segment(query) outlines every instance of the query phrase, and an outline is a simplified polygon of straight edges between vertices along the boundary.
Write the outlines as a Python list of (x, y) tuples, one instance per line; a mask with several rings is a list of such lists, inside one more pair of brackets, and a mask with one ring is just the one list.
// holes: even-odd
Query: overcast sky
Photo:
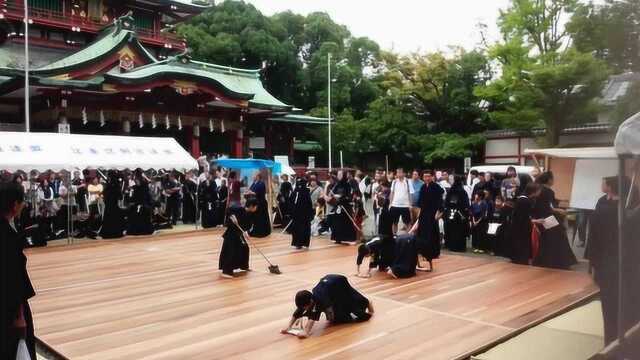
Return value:
[(244, 0), (253, 4), (266, 15), (288, 10), (305, 15), (315, 11), (327, 12), (334, 21), (347, 26), (353, 35), (370, 37), (376, 41), (385, 49), (393, 49), (398, 52), (406, 53), (418, 50), (424, 51), (447, 50), (447, 45), (461, 45), (470, 50), (480, 43), (481, 38), (477, 28), (479, 21), (489, 25), (489, 35), (494, 40), (498, 38), (496, 22), (500, 9), (508, 6), (508, 0), (337, 0)]

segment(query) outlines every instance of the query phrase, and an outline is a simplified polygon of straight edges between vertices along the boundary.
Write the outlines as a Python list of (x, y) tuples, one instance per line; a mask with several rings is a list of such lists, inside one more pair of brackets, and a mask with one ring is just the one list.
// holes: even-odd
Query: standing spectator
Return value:
[(323, 191), (322, 187), (318, 184), (317, 178), (313, 177), (312, 179), (311, 177), (309, 189), (310, 193), (311, 201), (314, 207), (315, 207), (317, 203), (319, 198), (323, 197)]
[(420, 178), (418, 170), (413, 170), (412, 175), (410, 182), (411, 188), (411, 192), (413, 195), (411, 199), (411, 220), (412, 226), (417, 220), (420, 211), (419, 204), (419, 194), (421, 189), (424, 182)]
[(22, 251), (25, 245), (25, 237), (16, 230), (15, 219), (21, 212), (24, 205), (24, 191), (20, 185), (13, 183), (1, 183), (0, 188), (0, 253), (2, 305), (1, 313), (2, 319), (2, 328), (0, 359), (15, 359), (20, 338), (25, 340), (31, 359), (36, 359), (34, 328), (31, 311), (28, 300), (36, 295), (27, 271), (27, 258)]
[(182, 206), (183, 204), (182, 216), (182, 220), (183, 224), (192, 224), (196, 222), (196, 201), (198, 186), (197, 180), (193, 172), (189, 170), (186, 174), (185, 180), (182, 187), (183, 199)]
[(291, 200), (290, 198), (293, 191), (292, 185), (289, 181), (288, 175), (284, 174), (281, 177), (280, 189), (277, 198), (277, 202), (278, 206), (277, 211), (277, 217), (280, 221), (279, 222), (283, 228), (287, 226), (291, 220)]
[(227, 179), (222, 178), (220, 182), (220, 186), (217, 187), (217, 195), (215, 211), (215, 219), (214, 226), (220, 225), (224, 225), (225, 220), (226, 218), (229, 190), (227, 183)]
[(479, 174), (478, 172), (478, 180), (474, 187), (473, 187), (471, 200), (473, 201), (475, 194), (479, 193), (483, 193), (487, 188), (486, 180), (484, 172), (480, 172)]
[(390, 213), (392, 218), (394, 230), (394, 235), (398, 230), (398, 224), (401, 217), (404, 226), (403, 228), (406, 232), (407, 227), (412, 223), (410, 213), (412, 189), (409, 182), (405, 177), (404, 171), (401, 167), (396, 170), (396, 179), (391, 183), (390, 204)]
[(330, 224), (332, 232), (331, 239), (339, 244), (343, 242), (353, 242), (357, 240), (357, 234), (353, 223), (354, 215), (352, 203), (353, 196), (352, 189), (347, 180), (346, 176), (341, 169), (337, 174), (337, 182), (328, 195), (327, 202), (335, 204), (334, 212), (331, 217)]
[(495, 199), (496, 196), (500, 195), (500, 185), (494, 177), (492, 173), (487, 171), (486, 173), (485, 171), (485, 181), (486, 185), (485, 187), (485, 191), (489, 191), (489, 196), (490, 194), (491, 199)]
[(445, 209), (444, 227), (445, 229), (445, 245), (449, 250), (459, 252), (466, 252), (467, 238), (469, 230), (469, 221), (468, 217), (470, 205), (468, 195), (463, 186), (463, 178), (456, 176), (452, 187), (446, 196), (444, 205)]
[(530, 265), (530, 260), (533, 256), (532, 241), (532, 225), (534, 201), (540, 195), (540, 188), (538, 184), (530, 183), (526, 187), (524, 192), (516, 200), (511, 222), (510, 233), (512, 241), (512, 245), (510, 253), (512, 262), (517, 264), (526, 265)]
[(410, 232), (416, 234), (416, 247), (419, 255), (425, 258), (429, 264), (429, 268), (423, 268), (418, 260), (418, 270), (433, 271), (433, 259), (439, 258), (440, 252), (440, 245), (439, 228), (438, 223), (442, 215), (443, 205), (443, 200), (442, 195), (444, 191), (434, 180), (432, 172), (428, 170), (423, 173), (423, 178), (424, 184), (421, 189), (419, 197), (420, 211), (419, 218), (413, 226)]
[(442, 188), (444, 190), (444, 194), (446, 197), (446, 193), (451, 187), (450, 181), (449, 179), (449, 175), (447, 171), (442, 171), (441, 176), (439, 183), (439, 184)]
[[(536, 200), (534, 208), (534, 214), (538, 228), (541, 231), (539, 252), (537, 256), (534, 260), (533, 265), (545, 267), (564, 269), (568, 269), (578, 262), (570, 246), (566, 232), (562, 222), (565, 212), (558, 208), (558, 202), (555, 197), (555, 194), (551, 187), (554, 181), (552, 172), (548, 171), (540, 175), (535, 181), (541, 186), (541, 191), (540, 195)], [(544, 220), (555, 216), (558, 224), (549, 228), (545, 228), (542, 224)]]
[(228, 195), (228, 207), (241, 207), (241, 183), (238, 178), (237, 174), (234, 170), (229, 173), (229, 181), (228, 188), (229, 186)]
[(474, 197), (471, 207), (471, 225), (472, 241), (473, 253), (484, 253), (487, 249), (486, 243), (487, 221), (486, 222), (488, 209), (486, 201), (484, 200), (485, 196), (485, 192), (477, 192)]
[(620, 199), (617, 177), (608, 177), (603, 179), (602, 190), (605, 194), (598, 200), (593, 214), (589, 234), (588, 250), (585, 255), (590, 260), (590, 265), (594, 270), (594, 279), (600, 288), (600, 294), (604, 324), (605, 346), (618, 338), (618, 306), (619, 288), (617, 279), (619, 274), (618, 267), (619, 260), (618, 243), (618, 203)]
[(506, 178), (502, 182), (500, 188), (502, 198), (506, 201), (511, 201), (515, 200), (518, 192), (520, 188), (520, 181), (516, 169), (512, 166), (508, 166), (506, 174)]
[(253, 225), (251, 231), (249, 232), (251, 237), (255, 237), (260, 238), (265, 237), (271, 234), (271, 224), (269, 216), (268, 205), (266, 194), (267, 190), (264, 181), (262, 181), (262, 176), (259, 171), (255, 173), (254, 180), (248, 192), (247, 190), (247, 198), (254, 197), (257, 201), (257, 209), (251, 216)]
[(198, 187), (198, 196), (201, 224), (203, 228), (210, 228), (222, 224), (218, 218), (218, 187), (214, 178), (214, 170), (205, 175), (207, 175), (204, 181), (201, 182)]
[(126, 227), (126, 225), (123, 211), (119, 206), (119, 200), (122, 196), (121, 187), (119, 180), (119, 175), (114, 171), (110, 171), (108, 175), (108, 181), (104, 190), (104, 201), (105, 205), (102, 225), (100, 231), (100, 237), (108, 239), (122, 237)]
[(480, 181), (479, 176), (479, 172), (476, 170), (471, 170), (469, 173), (470, 182), (468, 184), (470, 188), (468, 191), (469, 199), (470, 203), (473, 199), (473, 195), (476, 184)]
[(177, 225), (177, 222), (180, 216), (180, 206), (181, 190), (181, 186), (179, 182), (176, 177), (175, 173), (171, 172), (170, 174), (164, 190), (167, 197), (167, 204), (166, 217), (170, 219), (172, 225)]

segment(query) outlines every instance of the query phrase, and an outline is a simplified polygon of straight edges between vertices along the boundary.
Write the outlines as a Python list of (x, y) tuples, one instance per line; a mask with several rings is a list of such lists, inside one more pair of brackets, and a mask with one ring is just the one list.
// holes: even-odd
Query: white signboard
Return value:
[(570, 202), (570, 207), (580, 209), (588, 209), (593, 210), (599, 198), (604, 195), (601, 191), (601, 185), (603, 177), (616, 176), (618, 171), (617, 166), (617, 161), (613, 159), (576, 159)]
[(471, 158), (469, 157), (465, 157), (464, 160), (464, 173), (470, 172), (469, 171), (471, 167)]
[(308, 168), (312, 169), (315, 168), (315, 156), (309, 156), (308, 159)]

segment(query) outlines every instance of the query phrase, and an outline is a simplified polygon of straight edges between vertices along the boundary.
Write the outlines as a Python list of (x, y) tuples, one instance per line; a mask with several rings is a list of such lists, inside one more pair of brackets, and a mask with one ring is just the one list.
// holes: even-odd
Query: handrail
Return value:
[[(111, 22), (105, 22), (88, 17), (83, 17), (76, 15), (66, 14), (60, 11), (29, 6), (30, 18), (54, 25), (60, 26), (71, 25), (68, 27), (79, 26), (83, 31), (98, 32)], [(143, 42), (163, 42), (182, 47), (184, 40), (176, 34), (168, 32), (163, 32), (150, 29), (141, 29), (135, 29)], [(6, 2), (7, 15), (17, 19), (22, 19), (24, 15), (24, 4), (12, 2)]]

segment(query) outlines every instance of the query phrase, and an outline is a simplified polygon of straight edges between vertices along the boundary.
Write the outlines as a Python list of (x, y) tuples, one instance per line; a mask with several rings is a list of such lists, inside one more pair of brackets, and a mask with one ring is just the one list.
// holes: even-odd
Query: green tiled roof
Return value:
[(114, 74), (106, 74), (105, 78), (110, 81), (126, 84), (140, 83), (164, 77), (178, 78), (212, 83), (223, 89), (227, 95), (249, 101), (251, 105), (275, 108), (289, 109), (291, 107), (273, 96), (263, 87), (258, 70), (249, 70), (239, 69), (200, 62), (192, 61), (185, 55), (180, 55), (166, 60), (140, 67), (126, 73)]
[(129, 17), (124, 17), (115, 21), (114, 23), (103, 30), (95, 41), (78, 51), (72, 54), (52, 63), (34, 70), (32, 73), (52, 76), (58, 74), (66, 72), (74, 68), (96, 61), (117, 51), (123, 47), (128, 43), (131, 44), (147, 57), (148, 61), (153, 62), (157, 61), (137, 40), (135, 33), (132, 29), (133, 19)]

